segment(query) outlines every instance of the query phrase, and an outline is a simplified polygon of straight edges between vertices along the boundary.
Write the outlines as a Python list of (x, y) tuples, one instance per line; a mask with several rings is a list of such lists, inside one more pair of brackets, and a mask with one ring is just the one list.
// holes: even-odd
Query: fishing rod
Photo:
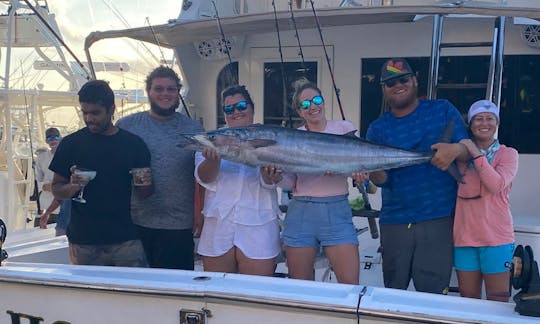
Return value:
[(292, 5), (292, 1), (288, 1), (291, 18), (291, 19), (295, 33), (295, 38), (297, 39), (297, 43), (299, 48), (299, 54), (301, 58), (302, 62), (301, 64), (302, 70), (305, 76), (305, 72), (307, 71), (305, 63), (305, 59), (298, 31), (294, 14), (294, 11)]
[[(278, 43), (278, 49), (280, 56), (280, 66), (282, 83), (283, 103), (283, 115), (288, 117), (289, 124), (292, 128), (292, 118), (287, 102), (287, 93), (286, 78), (285, 71), (283, 54), (279, 26), (277, 16), (277, 12), (274, 0), (272, 0), (272, 4), (274, 16), (274, 21), (277, 35)], [(285, 127), (287, 122), (283, 119), (282, 123), (282, 127)]]
[(345, 120), (345, 117), (341, 101), (339, 92), (340, 92), (336, 84), (334, 74), (331, 65), (330, 59), (328, 55), (324, 41), (320, 24), (317, 14), (315, 9), (313, 0), (310, 0), (310, 2), (317, 28), (321, 41), (322, 46), (324, 51), (328, 67), (331, 77), (334, 90), (336, 94), (336, 96), (342, 119)]
[[(163, 51), (157, 36), (152, 25), (151, 25), (149, 20), (147, 16), (146, 20), (150, 28), (153, 37), (155, 42), (159, 49), (162, 57), (162, 59), (166, 66), (169, 67), (166, 60), (165, 59)], [(190, 118), (192, 118), (187, 105), (183, 97), (180, 92), (180, 89), (178, 89), (178, 94), (180, 101), (181, 101), (187, 116)]]
[(146, 21), (150, 29), (157, 46), (160, 52), (162, 62), (164, 63), (166, 67), (170, 67), (169, 66), (165, 58), (164, 53), (158, 38), (152, 25), (150, 24), (149, 17), (146, 17), (145, 21)]
[(86, 80), (90, 80), (91, 79), (90, 75), (91, 75), (87, 70), (83, 63), (81, 62), (75, 54), (69, 47), (62, 39), (60, 35), (56, 32), (39, 12), (29, 1), (30, 0), (23, 0), (27, 5), (36, 15), (39, 19), (45, 26), (68, 52), (73, 57), (80, 68), (85, 72), (86, 76)]
[(211, 2), (214, 8), (218, 27), (218, 29), (220, 33), (222, 45), (222, 49), (224, 50), (227, 55), (229, 64), (228, 65), (228, 69), (231, 76), (231, 79), (233, 79), (233, 84), (239, 84), (239, 82), (232, 70), (232, 60), (231, 56), (225, 35), (221, 24), (221, 20), (218, 11), (217, 6), (215, 0), (212, 0)]
[[(21, 61), (22, 88), (24, 99), (27, 123), (29, 139), (30, 149), (31, 164), (34, 181), (34, 190), (30, 200), (35, 199), (38, 212), (40, 215), (41, 208), (39, 196), (39, 191), (37, 179), (36, 174), (36, 167), (35, 163), (33, 145), (32, 132), (31, 130), (32, 126), (30, 121), (27, 98), (26, 95), (26, 89), (25, 78), (23, 69)], [(27, 222), (31, 221), (31, 219), (27, 218)], [(28, 178), (28, 174), (26, 174), (25, 177)]]

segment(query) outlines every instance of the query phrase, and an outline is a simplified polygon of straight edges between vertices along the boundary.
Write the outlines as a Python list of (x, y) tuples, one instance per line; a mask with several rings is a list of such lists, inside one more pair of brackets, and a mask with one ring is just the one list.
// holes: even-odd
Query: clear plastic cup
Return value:
[(151, 169), (147, 167), (145, 168), (133, 168), (129, 171), (132, 176), (134, 186), (146, 186), (151, 185), (152, 181), (151, 174)]

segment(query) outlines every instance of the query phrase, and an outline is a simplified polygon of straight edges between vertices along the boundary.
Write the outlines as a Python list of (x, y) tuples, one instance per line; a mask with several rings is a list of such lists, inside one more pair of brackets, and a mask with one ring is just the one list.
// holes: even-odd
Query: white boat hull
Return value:
[(18, 263), (9, 262), (0, 267), (0, 322), (8, 322), (10, 318), (21, 316), (40, 318), (45, 324), (60, 321), (72, 323), (183, 323), (180, 317), (180, 311), (205, 312), (206, 323), (359, 323), (406, 322), (444, 323), (537, 323), (538, 319), (517, 315), (512, 304), (390, 289), (286, 279), (228, 274), (172, 270)]

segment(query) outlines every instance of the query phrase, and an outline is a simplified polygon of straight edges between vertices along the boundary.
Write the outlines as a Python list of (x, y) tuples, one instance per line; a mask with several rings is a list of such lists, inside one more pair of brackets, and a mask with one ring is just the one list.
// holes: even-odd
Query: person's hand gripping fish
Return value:
[(274, 185), (280, 182), (283, 178), (282, 174), (282, 170), (272, 164), (268, 164), (266, 165), (262, 165), (260, 168), (260, 172), (264, 182), (269, 185)]

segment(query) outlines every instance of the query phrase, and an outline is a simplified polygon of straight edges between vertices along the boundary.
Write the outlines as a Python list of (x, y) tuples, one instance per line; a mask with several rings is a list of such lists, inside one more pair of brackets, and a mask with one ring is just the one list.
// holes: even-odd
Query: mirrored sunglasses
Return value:
[(310, 100), (308, 99), (302, 101), (300, 105), (300, 108), (306, 110), (310, 108), (312, 103), (316, 105), (321, 105), (324, 101), (323, 97), (319, 95), (315, 96)]
[(52, 136), (46, 137), (46, 141), (48, 142), (53, 141), (58, 141), (62, 138), (60, 136), (56, 135), (57, 136)]
[(223, 107), (223, 110), (226, 115), (231, 115), (233, 114), (235, 109), (239, 111), (244, 111), (246, 110), (248, 105), (247, 101), (240, 101), (234, 104), (230, 105), (228, 105)]
[(402, 84), (406, 84), (411, 79), (411, 75), (406, 75), (399, 78), (396, 78), (385, 81), (383, 83), (386, 87), (390, 88), (395, 86), (398, 82)]

